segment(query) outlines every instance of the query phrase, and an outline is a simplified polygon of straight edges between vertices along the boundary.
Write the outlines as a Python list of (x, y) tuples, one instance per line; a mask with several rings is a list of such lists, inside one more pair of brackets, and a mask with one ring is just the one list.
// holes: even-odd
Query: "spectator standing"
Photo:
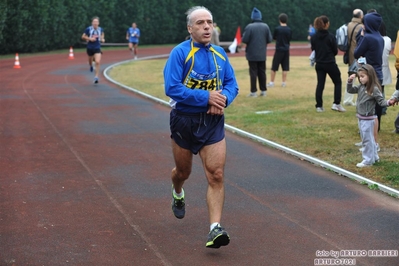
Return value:
[(216, 22), (214, 22), (213, 25), (214, 25), (214, 29), (216, 29), (220, 37), (221, 33), (221, 30), (219, 26), (218, 26)]
[[(392, 77), (391, 72), (389, 66), (389, 57), (392, 47), (392, 43), (391, 39), (387, 36), (385, 24), (381, 24), (379, 30), (380, 33), (384, 40), (384, 45), (382, 57), (382, 72), (383, 76), (382, 85), (381, 87), (383, 96), (385, 97), (385, 85), (388, 85), (392, 83)], [(386, 114), (386, 107), (382, 107), (382, 114)], [(379, 123), (378, 132), (380, 129), (380, 125)]]
[[(364, 16), (363, 11), (360, 9), (356, 9), (354, 10), (353, 11), (353, 15), (352, 20), (348, 23), (348, 27), (347, 31), (348, 33), (348, 47), (350, 44), (350, 48), (348, 52), (349, 57), (348, 66), (351, 66), (354, 60), (355, 60), (354, 55), (354, 51), (357, 45), (356, 38), (356, 37), (362, 28), (363, 24), (362, 25), (362, 20)], [(345, 90), (344, 96), (343, 105), (352, 106), (356, 105), (355, 104), (354, 99), (354, 94), (350, 94)]]
[(324, 15), (316, 18), (314, 24), (317, 33), (311, 37), (311, 47), (312, 51), (315, 51), (315, 60), (316, 64), (315, 68), (317, 76), (317, 83), (315, 96), (316, 100), (316, 112), (324, 112), (323, 103), (323, 97), (322, 99), (327, 74), (329, 75), (334, 84), (334, 100), (331, 109), (335, 111), (343, 112), (347, 111), (340, 105), (342, 94), (342, 86), (341, 73), (336, 62), (335, 57), (338, 52), (337, 44), (335, 35), (334, 35), (328, 31), (330, 24), (329, 18)]
[(285, 13), (279, 14), (279, 21), (280, 25), (275, 28), (273, 35), (273, 39), (276, 40), (276, 44), (275, 53), (273, 59), (271, 71), (271, 80), (266, 87), (273, 87), (276, 74), (279, 68), (279, 65), (281, 65), (282, 71), (282, 87), (285, 87), (286, 85), (287, 74), (289, 70), (290, 48), (290, 42), (292, 38), (292, 33), (291, 29), (287, 25), (288, 17)]
[[(363, 28), (359, 33), (357, 37), (357, 47), (355, 48), (354, 55), (355, 59), (362, 57), (366, 57), (366, 62), (372, 66), (376, 72), (379, 84), (381, 85), (383, 80), (382, 67), (382, 58), (384, 46), (384, 40), (379, 31), (382, 21), (382, 16), (374, 11), (376, 10), (372, 10), (363, 17)], [(374, 124), (374, 136), (376, 145), (378, 151), (380, 148), (378, 142), (378, 132), (380, 127), (382, 111), (382, 108), (377, 101), (375, 105), (376, 120)]]
[(250, 97), (257, 97), (257, 80), (258, 80), (260, 89), (261, 91), (260, 96), (266, 96), (267, 87), (266, 86), (266, 54), (267, 44), (272, 41), (272, 37), (271, 32), (269, 27), (266, 23), (262, 22), (262, 16), (261, 11), (254, 7), (251, 14), (251, 18), (252, 22), (245, 27), (244, 32), (242, 38), (242, 43), (246, 43), (246, 58), (248, 62), (249, 66), (250, 82)]
[(220, 44), (219, 35), (219, 31), (214, 27), (212, 31), (211, 42), (212, 44), (217, 45), (219, 46)]
[(380, 83), (373, 67), (369, 64), (365, 64), (360, 67), (357, 73), (360, 85), (353, 85), (353, 81), (356, 77), (356, 73), (349, 76), (347, 84), (347, 91), (350, 93), (357, 93), (358, 95), (356, 108), (360, 135), (362, 140), (362, 154), (363, 160), (355, 166), (360, 168), (370, 166), (379, 160), (378, 151), (373, 131), (374, 131), (375, 115), (375, 106), (378, 102), (382, 106), (391, 106), (397, 102), (399, 95), (394, 94), (390, 100), (386, 101), (382, 94)]

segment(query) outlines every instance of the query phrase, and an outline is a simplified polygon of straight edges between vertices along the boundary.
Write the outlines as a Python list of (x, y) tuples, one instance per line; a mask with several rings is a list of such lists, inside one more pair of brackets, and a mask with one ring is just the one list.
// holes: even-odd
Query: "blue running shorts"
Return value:
[(204, 113), (183, 113), (173, 109), (170, 113), (170, 125), (171, 137), (179, 147), (189, 150), (194, 154), (196, 154), (200, 151), (202, 147), (216, 143), (224, 139), (225, 135), (224, 122), (224, 115), (212, 115)]

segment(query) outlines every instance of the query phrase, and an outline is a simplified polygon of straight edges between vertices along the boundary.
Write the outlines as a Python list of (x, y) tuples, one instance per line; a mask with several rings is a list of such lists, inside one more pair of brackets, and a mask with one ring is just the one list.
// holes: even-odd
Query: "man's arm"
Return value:
[(226, 103), (225, 107), (229, 106), (234, 100), (238, 94), (239, 93), (239, 89), (235, 76), (234, 71), (226, 55), (226, 63), (224, 67), (225, 71), (223, 82), (223, 85), (222, 94), (226, 96)]
[(83, 38), (81, 39), (87, 42), (91, 40), (90, 39), (89, 34), (87, 30), (85, 30), (86, 31), (83, 33), (81, 38)]
[(242, 37), (242, 38), (241, 42), (247, 44), (248, 44), (248, 43), (250, 39), (250, 32), (248, 28), (248, 25), (244, 30)]
[(364, 55), (366, 51), (365, 47), (367, 47), (367, 39), (363, 38), (362, 37), (359, 43), (358, 41), (358, 44), (355, 49), (354, 52), (354, 58), (357, 59), (363, 56), (364, 56)]
[(336, 37), (333, 35), (332, 38), (332, 50), (335, 56), (336, 55), (338, 54), (338, 49)]
[(273, 39), (273, 36), (272, 36), (270, 28), (267, 26), (267, 30), (266, 43), (271, 43)]

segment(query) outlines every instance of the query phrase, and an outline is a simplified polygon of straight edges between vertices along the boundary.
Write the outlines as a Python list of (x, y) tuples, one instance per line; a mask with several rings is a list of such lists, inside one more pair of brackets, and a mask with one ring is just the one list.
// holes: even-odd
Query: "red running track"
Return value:
[[(317, 251), (374, 250), (393, 250), (393, 255), (397, 254), (399, 234), (399, 211), (398, 200), (280, 152), (227, 132), (228, 155), (226, 170), (226, 203), (222, 222), (231, 235), (231, 244), (218, 250), (205, 249), (205, 243), (209, 225), (205, 199), (206, 183), (199, 159), (195, 157), (192, 176), (186, 184), (187, 216), (182, 220), (175, 219), (170, 209), (170, 171), (173, 166), (169, 140), (168, 117), (169, 109), (108, 83), (102, 78), (97, 86), (91, 85), (92, 75), (88, 70), (85, 53), (75, 53), (75, 60), (68, 60), (68, 51), (61, 55), (49, 55), (20, 58), (22, 69), (13, 69), (13, 59), (1, 60), (0, 121), (0, 265), (295, 265), (314, 265), (317, 258), (331, 258), (330, 254), (316, 254)], [(398, 257), (352, 256), (347, 257), (356, 259), (356, 265), (399, 265)], [(105, 65), (127, 59), (128, 51), (105, 51), (103, 59)], [(170, 48), (140, 49), (140, 56), (168, 53)]]

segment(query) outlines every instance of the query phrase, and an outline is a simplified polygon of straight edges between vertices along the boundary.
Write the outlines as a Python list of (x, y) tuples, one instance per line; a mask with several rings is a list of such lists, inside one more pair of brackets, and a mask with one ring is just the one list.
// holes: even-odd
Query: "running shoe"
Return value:
[(339, 104), (333, 104), (331, 108), (332, 110), (340, 112), (345, 112), (346, 110)]
[(181, 197), (180, 198), (175, 196), (173, 192), (173, 185), (172, 188), (172, 198), (173, 196), (172, 205), (172, 210), (176, 218), (180, 219), (184, 218), (185, 214), (185, 208), (184, 191), (182, 187), (183, 196)]
[(359, 143), (355, 143), (355, 146), (357, 146), (361, 147), (362, 146), (362, 142), (357, 142)]
[(369, 164), (364, 163), (364, 161), (363, 161), (361, 162), (357, 164), (356, 163), (356, 167), (361, 168), (372, 166)]
[(207, 248), (220, 248), (221, 246), (225, 246), (229, 244), (230, 240), (228, 233), (223, 228), (219, 226), (215, 226), (209, 233), (208, 235), (208, 239), (206, 245)]
[(95, 77), (93, 81), (94, 84), (98, 84), (99, 80), (98, 77)]
[(351, 101), (347, 101), (349, 102), (344, 102), (344, 105), (347, 106), (356, 106), (356, 103), (355, 103)]
[(90, 72), (93, 72), (93, 67), (94, 66), (90, 65)]

